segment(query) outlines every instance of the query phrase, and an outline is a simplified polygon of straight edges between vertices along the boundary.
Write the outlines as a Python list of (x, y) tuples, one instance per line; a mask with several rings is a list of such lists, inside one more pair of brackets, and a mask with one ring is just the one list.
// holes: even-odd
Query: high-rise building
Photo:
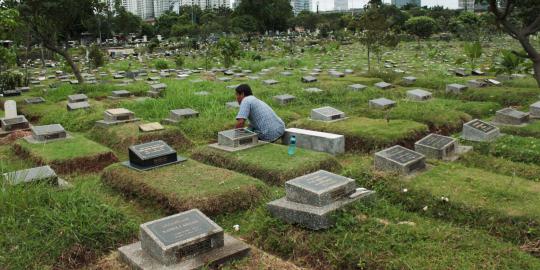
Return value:
[[(128, 11), (139, 16), (143, 19), (157, 18), (165, 12), (169, 10), (178, 10), (180, 6), (186, 6), (197, 5), (202, 9), (206, 9), (222, 7), (229, 7), (229, 0), (120, 0), (119, 4), (124, 7)], [(115, 0), (100, 0), (106, 3), (110, 10), (114, 10), (115, 6)]]
[(293, 9), (293, 13), (296, 15), (300, 13), (302, 11), (311, 11), (311, 0), (291, 0), (291, 2), (290, 2)]
[(343, 10), (348, 10), (348, 0), (334, 0), (334, 10), (345, 11)]
[[(396, 6), (396, 7), (400, 8), (408, 4), (412, 4), (417, 6), (421, 6), (421, 0), (392, 0), (391, 3), (391, 4)], [(473, 1), (475, 0), (471, 0)]]
[(486, 4), (479, 3), (475, 3), (475, 0), (459, 0), (458, 5), (459, 9), (463, 9), (462, 10), (474, 12), (475, 10), (478, 11), (483, 11), (488, 9), (488, 5)]

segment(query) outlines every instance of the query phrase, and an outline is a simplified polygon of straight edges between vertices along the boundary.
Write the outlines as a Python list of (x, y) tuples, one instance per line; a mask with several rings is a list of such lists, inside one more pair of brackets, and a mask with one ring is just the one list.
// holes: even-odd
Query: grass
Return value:
[(336, 159), (332, 156), (326, 153), (317, 152), (298, 148), (293, 156), (288, 156), (288, 147), (283, 145), (273, 144), (264, 145), (232, 153), (219, 150), (209, 147), (202, 147), (195, 150), (192, 155), (193, 158), (208, 164), (229, 169), (250, 175), (266, 181), (267, 183), (280, 185), (286, 181), (296, 177), (322, 169), (330, 171), (340, 171), (340, 166)]
[(43, 144), (31, 144), (20, 138), (13, 146), (16, 153), (23, 158), (28, 158), (38, 164), (48, 164), (59, 173), (69, 173), (77, 171), (97, 171), (118, 160), (110, 149), (86, 138), (80, 134), (72, 133), (73, 138), (50, 142)]
[(540, 161), (540, 139), (529, 137), (523, 137), (511, 135), (507, 135), (502, 137), (491, 143), (474, 143), (475, 149), (479, 152), (485, 155), (489, 154), (498, 157), (504, 158), (516, 162), (520, 162), (538, 164)]
[(500, 104), (505, 107), (510, 106), (517, 106), (527, 104), (531, 104), (538, 100), (538, 95), (540, 94), (540, 90), (537, 88), (522, 88), (510, 87), (506, 86), (504, 87), (471, 88), (459, 95), (459, 99), (467, 100), (472, 101), (487, 101), (496, 102)]
[(128, 123), (104, 128), (96, 127), (88, 132), (88, 137), (115, 150), (117, 156), (118, 156), (122, 159), (127, 159), (128, 149), (129, 146), (156, 140), (162, 140), (178, 151), (184, 151), (192, 147), (193, 143), (184, 135), (181, 129), (177, 127), (165, 126), (165, 130), (153, 132), (141, 132), (138, 127), (141, 123), (137, 122), (135, 123)]
[(225, 216), (219, 222), (225, 228), (230, 228), (234, 224), (240, 224), (240, 231), (234, 234), (245, 239), (263, 249), (291, 261), (300, 266), (316, 269), (448, 269), (449, 264), (454, 269), (534, 269), (540, 266), (540, 261), (508, 243), (502, 242), (480, 230), (462, 228), (446, 223), (407, 212), (383, 199), (380, 199), (371, 204), (357, 203), (338, 213), (336, 227), (320, 232), (314, 232), (283, 223), (272, 217), (263, 206), (249, 212)]
[(397, 144), (412, 146), (416, 140), (427, 134), (428, 130), (426, 125), (412, 121), (406, 120), (392, 120), (388, 122), (383, 119), (373, 119), (362, 117), (351, 117), (348, 119), (330, 123), (319, 121), (313, 121), (309, 119), (301, 119), (290, 123), (289, 127), (295, 127), (333, 133), (345, 135), (346, 150), (362, 151), (367, 152)]
[(514, 176), (535, 181), (540, 181), (540, 166), (533, 164), (529, 164), (525, 163), (515, 162), (502, 158), (498, 158), (493, 156), (487, 155), (483, 155), (473, 151), (461, 157), (459, 161), (463, 164), (469, 167), (474, 167), (482, 169), (499, 174), (510, 176)]
[(540, 121), (534, 121), (529, 124), (523, 127), (519, 127), (501, 126), (500, 129), (501, 133), (514, 135), (526, 137), (531, 137), (540, 138)]
[(0, 200), (4, 203), (0, 204), (0, 232), (4, 236), (0, 238), (0, 245), (2, 252), (0, 256), (0, 264), (7, 269), (38, 269), (55, 268), (62, 269), (75, 268), (86, 264), (106, 251), (131, 238), (137, 225), (129, 220), (116, 209), (104, 204), (89, 194), (79, 189), (72, 189), (68, 191), (61, 191), (42, 185), (21, 185), (4, 188), (0, 194)]
[(230, 212), (248, 208), (263, 197), (266, 189), (264, 184), (258, 180), (235, 172), (206, 165), (193, 160), (189, 160), (179, 164), (167, 166), (144, 172), (139, 172), (117, 164), (112, 165), (104, 170), (102, 180), (107, 184), (121, 191), (126, 194), (130, 194), (138, 198), (142, 198), (159, 203), (161, 207), (172, 213), (197, 208), (209, 215)]

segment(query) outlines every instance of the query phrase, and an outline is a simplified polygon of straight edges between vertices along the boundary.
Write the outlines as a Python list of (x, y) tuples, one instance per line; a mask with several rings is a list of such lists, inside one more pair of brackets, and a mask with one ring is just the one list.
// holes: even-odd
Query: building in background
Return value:
[(421, 0), (392, 0), (391, 3), (391, 4), (396, 6), (396, 7), (400, 8), (408, 4), (411, 4), (420, 7), (421, 5)]
[[(230, 0), (120, 0), (119, 4), (124, 7), (127, 11), (139, 16), (140, 17), (145, 20), (159, 17), (166, 11), (170, 10), (178, 12), (181, 6), (189, 6), (194, 5), (198, 6), (202, 9), (209, 9), (223, 7), (229, 7)], [(109, 10), (115, 10), (115, 0), (100, 0), (108, 5)]]
[(458, 3), (458, 8), (467, 11), (472, 11), (470, 12), (479, 11), (485, 11), (488, 9), (488, 5), (486, 4), (481, 4), (479, 3), (475, 4), (475, 0), (459, 0)]
[(348, 10), (348, 0), (334, 0), (334, 10), (339, 11), (344, 11)]
[(302, 11), (311, 11), (311, 0), (291, 0), (291, 7), (292, 5), (294, 15), (296, 15), (300, 13)]

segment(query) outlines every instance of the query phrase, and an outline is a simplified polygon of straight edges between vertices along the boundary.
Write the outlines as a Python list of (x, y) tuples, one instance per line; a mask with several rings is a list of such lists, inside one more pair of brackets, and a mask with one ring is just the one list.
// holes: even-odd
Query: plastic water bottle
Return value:
[(290, 140), (288, 150), (288, 154), (289, 156), (293, 156), (295, 154), (296, 148), (296, 139), (295, 135), (292, 135), (290, 138)]

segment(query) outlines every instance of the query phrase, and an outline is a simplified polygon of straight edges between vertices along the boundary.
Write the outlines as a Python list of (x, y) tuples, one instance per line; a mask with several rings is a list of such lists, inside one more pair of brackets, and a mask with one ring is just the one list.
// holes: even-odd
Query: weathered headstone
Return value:
[(68, 183), (58, 177), (53, 169), (49, 166), (41, 166), (43, 167), (38, 167), (16, 171), (3, 174), (4, 181), (12, 185), (27, 183), (33, 183), (42, 182), (57, 186), (66, 186)]
[(396, 105), (396, 102), (389, 99), (383, 98), (377, 98), (379, 99), (375, 99), (369, 100), (369, 106), (370, 108), (379, 109), (386, 109), (397, 106)]
[(169, 115), (168, 118), (164, 119), (163, 121), (164, 123), (173, 124), (178, 123), (183, 120), (190, 118), (195, 118), (199, 116), (199, 112), (194, 110), (190, 108), (183, 108), (185, 109), (181, 109), (171, 110)]
[(267, 204), (267, 208), (272, 215), (288, 223), (296, 224), (314, 230), (319, 230), (328, 228), (334, 225), (335, 221), (332, 214), (337, 210), (360, 199), (366, 198), (374, 194), (373, 191), (362, 188), (357, 188), (355, 180), (331, 173), (320, 169), (319, 171), (309, 174), (287, 181), (285, 185), (286, 196), (280, 199), (271, 202)]
[(486, 87), (487, 85), (487, 83), (481, 80), (469, 80), (467, 83), (469, 87), (474, 88), (479, 88)]
[(415, 143), (415, 151), (424, 155), (428, 158), (441, 160), (444, 159), (448, 159), (455, 155), (458, 147), (457, 141), (453, 138), (437, 134), (432, 133), (425, 137)]
[(267, 85), (274, 85), (278, 83), (280, 83), (276, 80), (271, 79), (267, 80), (264, 80), (263, 83)]
[(373, 85), (376, 87), (384, 90), (392, 88), (393, 86), (392, 84), (385, 82), (380, 82)]
[(466, 86), (459, 84), (448, 84), (446, 87), (446, 93), (448, 93), (459, 94), (468, 89), (467, 86)]
[(102, 120), (96, 121), (96, 125), (103, 127), (105, 127), (126, 123), (139, 121), (140, 119), (135, 117), (134, 113), (124, 108), (117, 108), (113, 109), (109, 109), (105, 111), (104, 112), (104, 119)]
[(334, 108), (327, 106), (325, 107), (317, 108), (312, 110), (311, 113), (311, 120), (328, 121), (337, 121), (341, 120), (346, 119), (345, 113)]
[(530, 117), (533, 118), (540, 118), (540, 101), (539, 101), (530, 105), (530, 111), (529, 109)]
[(52, 125), (33, 126), (31, 127), (32, 135), (25, 137), (26, 141), (33, 143), (42, 143), (64, 139), (68, 137), (68, 135), (62, 125), (58, 124), (50, 124)]
[(462, 138), (466, 140), (473, 141), (491, 141), (495, 139), (500, 136), (500, 132), (499, 128), (493, 125), (478, 119), (475, 119), (468, 122), (463, 125)]
[(417, 79), (416, 77), (408, 76), (407, 77), (403, 77), (403, 83), (406, 85), (411, 85), (415, 83)]
[(17, 109), (17, 105), (15, 101), (13, 100), (8, 100), (4, 102), (4, 114), (5, 112), (4, 118), (9, 119), (17, 117), (18, 114)]
[(494, 79), (487, 79), (486, 82), (490, 84), (495, 86), (499, 86), (503, 84), (502, 83)]
[(353, 85), (349, 85), (348, 87), (353, 90), (355, 91), (359, 91), (364, 89), (368, 87), (367, 86), (360, 84), (351, 84)]
[(90, 104), (86, 101), (84, 101), (82, 102), (68, 103), (67, 105), (67, 109), (68, 111), (72, 111), (82, 109), (88, 109), (90, 108)]
[(164, 128), (160, 123), (156, 122), (151, 122), (153, 123), (147, 123), (139, 125), (139, 130), (142, 132), (152, 132), (157, 131), (164, 130)]
[(158, 141), (154, 141), (137, 145), (129, 146), (129, 161), (123, 162), (123, 165), (137, 170), (148, 170), (160, 167), (185, 161), (186, 159), (177, 155), (177, 152), (167, 144), (163, 141), (159, 140)]
[(425, 156), (422, 154), (403, 147), (398, 145), (391, 147), (375, 153), (374, 163), (377, 170), (395, 172), (406, 175), (411, 173), (415, 171), (421, 170), (425, 168)]
[(291, 102), (295, 99), (295, 96), (293, 96), (288, 94), (284, 94), (282, 95), (278, 95), (273, 97), (273, 99), (277, 102), (282, 105), (285, 105)]
[(113, 99), (125, 98), (129, 98), (131, 96), (131, 92), (126, 90), (114, 90), (116, 91), (112, 91), (112, 96), (108, 97), (110, 98)]
[(232, 130), (223, 131), (218, 133), (218, 144), (222, 146), (232, 147), (234, 148), (247, 145), (256, 144), (258, 143), (258, 138), (257, 134), (246, 129), (234, 129)]
[(12, 90), (7, 90), (3, 91), (3, 92), (2, 96), (5, 97), (19, 96), (23, 93), (22, 92), (21, 90), (14, 89), (10, 89)]
[(160, 96), (162, 91), (163, 91), (166, 89), (167, 85), (163, 83), (157, 83), (159, 84), (154, 84), (150, 85), (150, 90), (147, 92), (150, 97), (152, 97), (156, 98)]
[(44, 103), (45, 101), (45, 99), (41, 97), (32, 97), (30, 98), (26, 98), (25, 101), (27, 104), (35, 104)]
[(496, 115), (493, 121), (493, 122), (497, 124), (508, 125), (518, 125), (516, 126), (528, 124), (529, 120), (529, 113), (522, 112), (514, 109), (512, 108), (504, 108), (496, 112)]
[(134, 269), (148, 270), (169, 269), (193, 270), (208, 267), (214, 268), (231, 260), (247, 256), (250, 249), (248, 245), (224, 233), (223, 229), (197, 209), (194, 209), (146, 223), (140, 225), (140, 242), (132, 244), (119, 248), (120, 258)]
[(307, 149), (320, 152), (325, 152), (334, 155), (342, 154), (345, 153), (345, 137), (342, 135), (335, 134), (295, 128), (286, 129), (282, 139), (282, 144), (289, 145), (291, 136), (295, 136), (296, 140), (296, 146), (299, 148)]
[(301, 78), (301, 81), (304, 83), (309, 83), (316, 82), (317, 80), (317, 78), (313, 76), (305, 76)]
[(318, 88), (312, 87), (311, 88), (307, 88), (303, 90), (309, 93), (319, 93), (324, 91)]
[(415, 90), (411, 90), (407, 91), (407, 98), (414, 101), (426, 101), (431, 99), (432, 97), (432, 93), (421, 89), (413, 89)]
[(454, 70), (455, 75), (459, 76), (460, 77), (464, 77), (468, 76), (467, 71), (463, 68), (458, 68)]
[(20, 130), (25, 130), (29, 128), (29, 123), (27, 119), (22, 115), (17, 115), (17, 116), (10, 118), (0, 118), (0, 134), (4, 134), (9, 133), (13, 131)]
[(84, 94), (75, 94), (73, 95), (69, 95), (68, 98), (68, 103), (75, 103), (88, 101), (88, 97)]

